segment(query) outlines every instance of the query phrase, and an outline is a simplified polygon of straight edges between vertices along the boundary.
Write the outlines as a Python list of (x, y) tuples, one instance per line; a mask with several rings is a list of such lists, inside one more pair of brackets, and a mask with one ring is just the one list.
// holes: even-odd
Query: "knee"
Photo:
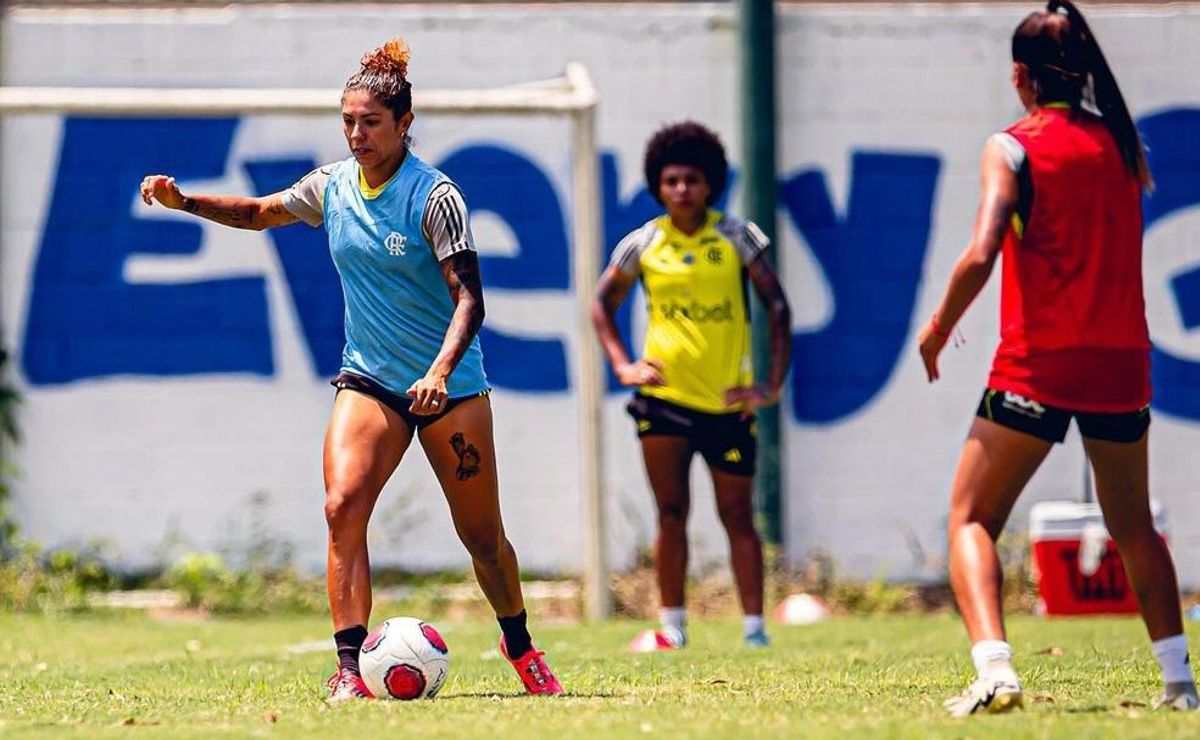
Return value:
[(507, 539), (500, 530), (492, 532), (463, 532), (461, 539), (468, 552), (474, 561), (485, 563), (495, 563), (499, 561), (503, 552), (508, 545)]
[(981, 530), (994, 541), (998, 538), (1003, 529), (1006, 522), (1005, 517), (999, 515), (989, 507), (967, 502), (952, 504), (947, 523), (949, 541), (952, 543), (960, 533)]
[(957, 538), (966, 534), (982, 532), (993, 542), (997, 540), (1003, 527), (1003, 522), (993, 522), (984, 517), (956, 516), (952, 513), (947, 526), (948, 541), (952, 547)]
[(369, 508), (365, 505), (368, 498), (365, 492), (355, 487), (335, 485), (327, 488), (324, 509), (325, 516), (328, 527), (333, 530), (356, 526), (365, 526), (369, 515)]
[(751, 503), (749, 499), (728, 503), (718, 504), (718, 515), (724, 527), (729, 534), (739, 534), (754, 533), (753, 518), (753, 508)]

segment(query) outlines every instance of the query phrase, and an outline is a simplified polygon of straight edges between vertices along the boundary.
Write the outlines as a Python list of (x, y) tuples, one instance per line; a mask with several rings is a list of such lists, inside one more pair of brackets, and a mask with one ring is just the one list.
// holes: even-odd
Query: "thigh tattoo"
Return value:
[(463, 433), (457, 432), (450, 437), (449, 442), (460, 460), (456, 472), (457, 478), (461, 481), (465, 481), (477, 475), (480, 471), (481, 456), (476, 447), (466, 441)]

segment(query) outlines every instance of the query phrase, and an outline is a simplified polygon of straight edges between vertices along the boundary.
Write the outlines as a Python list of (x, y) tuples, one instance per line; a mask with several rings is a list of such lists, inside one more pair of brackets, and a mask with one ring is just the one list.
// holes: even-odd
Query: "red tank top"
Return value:
[(988, 385), (1069, 410), (1118, 413), (1140, 409), (1150, 403), (1149, 342), (1142, 283), (1142, 229), (1141, 192), (1138, 180), (1128, 172), (1112, 135), (1098, 118), (1061, 109), (1041, 108), (1006, 130), (1025, 149), (1018, 208), (1002, 248), (1001, 337)]

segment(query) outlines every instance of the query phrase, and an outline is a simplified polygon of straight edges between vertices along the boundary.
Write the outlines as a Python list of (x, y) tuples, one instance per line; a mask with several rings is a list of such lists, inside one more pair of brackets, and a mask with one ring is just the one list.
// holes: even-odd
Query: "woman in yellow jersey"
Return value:
[[(699, 451), (712, 475), (719, 515), (729, 539), (732, 567), (745, 617), (744, 634), (747, 646), (767, 646), (763, 617), (763, 564), (761, 543), (753, 524), (752, 487), (756, 449), (754, 411), (777, 402), (790, 360), (790, 312), (784, 293), (764, 253), (769, 240), (757, 226), (711, 209), (726, 187), (728, 165), (722, 144), (714, 133), (697, 123), (685, 122), (661, 128), (648, 142), (643, 166), (649, 191), (667, 212), (627, 235), (618, 246), (598, 285), (591, 318), (620, 383), (637, 389), (627, 409), (635, 421), (648, 478), (656, 500), (659, 528), (653, 548), (661, 599), (661, 630), (648, 639), (635, 642), (634, 649), (674, 649), (686, 645), (684, 594), (688, 552), (686, 522), (690, 507), (689, 468), (693, 455)], [(631, 361), (614, 321), (614, 314), (640, 276), (646, 296), (648, 321), (643, 358)], [(747, 278), (770, 311), (771, 359), (765, 384), (755, 384), (752, 366)]]

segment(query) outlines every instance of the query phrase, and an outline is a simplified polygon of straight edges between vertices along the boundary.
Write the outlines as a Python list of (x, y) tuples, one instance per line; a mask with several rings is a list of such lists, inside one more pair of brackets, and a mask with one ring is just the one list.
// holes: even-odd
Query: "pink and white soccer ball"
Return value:
[(434, 627), (418, 619), (407, 617), (395, 617), (385, 621), (369, 634), (360, 651), (359, 666), (362, 677), (367, 687), (376, 698), (385, 699), (410, 700), (435, 697), (449, 673), (449, 652), (446, 643)]

